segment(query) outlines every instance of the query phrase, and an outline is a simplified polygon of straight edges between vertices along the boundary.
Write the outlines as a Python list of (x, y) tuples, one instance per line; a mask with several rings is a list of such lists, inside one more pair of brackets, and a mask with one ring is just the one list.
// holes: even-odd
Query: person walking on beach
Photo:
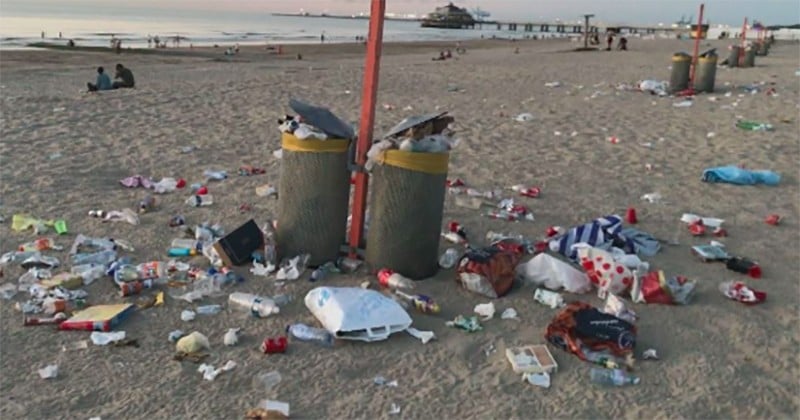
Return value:
[(614, 39), (614, 35), (613, 32), (609, 32), (608, 36), (607, 37), (607, 46), (606, 50), (609, 51), (611, 51)]
[(112, 84), (112, 89), (125, 88), (133, 88), (135, 85), (134, 77), (132, 71), (121, 64), (116, 64), (116, 72), (115, 79), (121, 79), (121, 83), (116, 81)]
[(112, 84), (111, 80), (108, 75), (104, 72), (104, 68), (102, 66), (97, 68), (97, 76), (95, 84), (87, 83), (87, 85), (89, 92), (108, 90), (112, 89)]
[(321, 43), (324, 43), (325, 41), (325, 35), (323, 31), (320, 36)]

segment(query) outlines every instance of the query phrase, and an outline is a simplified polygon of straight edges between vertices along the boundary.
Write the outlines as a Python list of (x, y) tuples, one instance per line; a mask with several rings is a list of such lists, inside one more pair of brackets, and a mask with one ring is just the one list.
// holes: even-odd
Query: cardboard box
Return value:
[(264, 239), (262, 231), (252, 218), (251, 219), (227, 235), (215, 242), (213, 246), (223, 262), (227, 266), (237, 266), (249, 263), (252, 259), (251, 255), (255, 251), (260, 250), (264, 245)]

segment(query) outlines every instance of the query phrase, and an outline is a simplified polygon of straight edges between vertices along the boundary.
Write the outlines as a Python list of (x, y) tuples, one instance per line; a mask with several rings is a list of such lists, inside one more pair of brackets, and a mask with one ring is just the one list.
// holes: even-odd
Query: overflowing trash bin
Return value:
[(672, 65), (670, 81), (670, 92), (674, 93), (686, 90), (689, 86), (690, 71), (691, 63), (691, 56), (682, 52), (673, 54), (672, 59)]
[(373, 145), (369, 153), (368, 170), (372, 171), (371, 199), (370, 204), (371, 221), (367, 236), (365, 260), (372, 270), (387, 268), (415, 280), (426, 278), (434, 275), (438, 268), (438, 252), (444, 203), (450, 144), (446, 126), (454, 120), (443, 113), (408, 118), (393, 128), (383, 140)]
[(729, 55), (725, 61), (728, 67), (740, 67), (740, 59), (741, 47), (737, 45), (731, 45)]
[(348, 167), (348, 149), (354, 134), (352, 127), (339, 119), (328, 110), (292, 100), (289, 105), (299, 116), (280, 119), (282, 135), (281, 140), (282, 150), (277, 221), (277, 248), (280, 259), (310, 253), (309, 266), (317, 266), (337, 259), (342, 245), (345, 241), (350, 185), (350, 173)]
[(744, 53), (744, 57), (742, 62), (741, 67), (754, 67), (755, 63), (756, 47), (753, 45), (749, 45), (751, 46), (746, 47)]
[(717, 55), (714, 49), (699, 55), (696, 66), (694, 85), (695, 92), (713, 92), (714, 88), (717, 64)]

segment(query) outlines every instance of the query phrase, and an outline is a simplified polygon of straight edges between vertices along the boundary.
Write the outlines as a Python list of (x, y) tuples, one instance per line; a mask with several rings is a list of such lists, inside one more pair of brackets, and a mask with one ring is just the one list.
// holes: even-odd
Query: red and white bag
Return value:
[(633, 284), (633, 273), (623, 264), (614, 260), (613, 256), (610, 252), (584, 244), (576, 244), (575, 247), (577, 251), (578, 260), (586, 272), (590, 280), (598, 289), (598, 296), (604, 300), (608, 292), (618, 295), (625, 295), (630, 289)]

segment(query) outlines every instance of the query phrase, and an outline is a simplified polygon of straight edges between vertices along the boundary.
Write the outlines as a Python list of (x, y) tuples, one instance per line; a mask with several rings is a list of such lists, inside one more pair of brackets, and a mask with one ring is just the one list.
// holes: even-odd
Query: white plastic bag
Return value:
[(564, 262), (546, 253), (541, 253), (526, 263), (518, 265), (516, 269), (517, 278), (532, 283), (536, 286), (544, 285), (545, 288), (552, 290), (559, 290), (563, 288), (569, 292), (576, 293), (585, 293), (590, 291), (592, 287), (588, 276), (584, 273)]
[(340, 339), (364, 341), (370, 342), (384, 340), (388, 338), (390, 334), (406, 330), (411, 325), (412, 321), (407, 312), (395, 301), (376, 291), (359, 288), (320, 287), (311, 290), (305, 297), (305, 305), (310, 311), (321, 323), (323, 327)]

